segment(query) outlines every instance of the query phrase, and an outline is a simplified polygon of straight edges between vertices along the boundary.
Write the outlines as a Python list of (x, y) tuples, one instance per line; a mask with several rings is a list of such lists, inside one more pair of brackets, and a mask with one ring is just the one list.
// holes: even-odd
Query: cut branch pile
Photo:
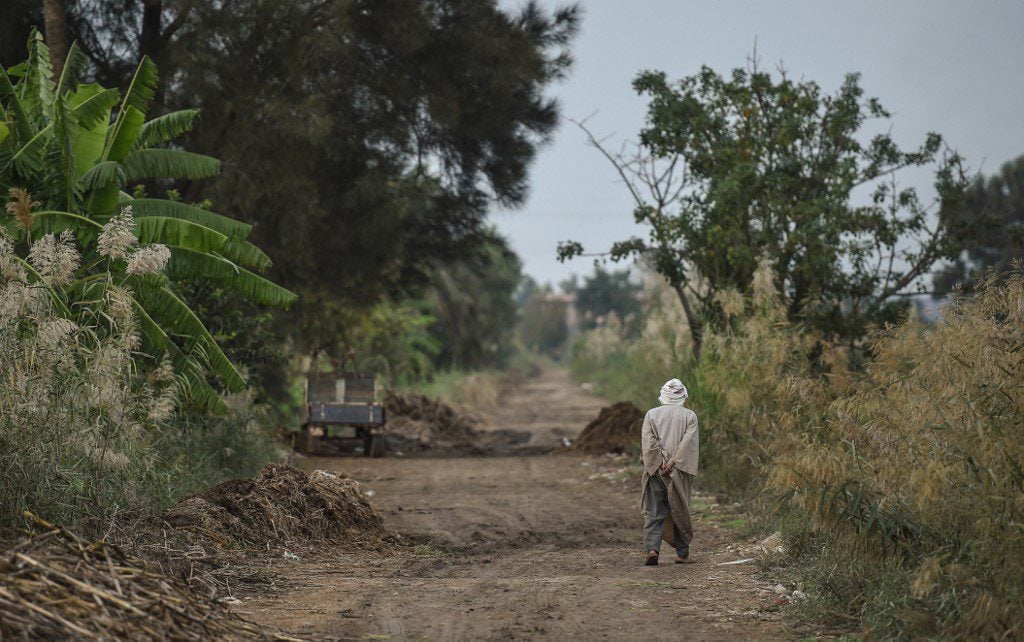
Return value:
[(273, 639), (271, 635), (231, 613), (224, 606), (193, 593), (183, 582), (163, 574), (140, 560), (125, 555), (119, 548), (103, 542), (86, 543), (73, 534), (29, 515), (46, 531), (21, 538), (0, 556), (0, 639), (85, 639), (118, 640)]
[(280, 464), (267, 464), (255, 478), (226, 481), (198, 495), (187, 498), (166, 512), (162, 517), (173, 529), (194, 533), (225, 549), (251, 547), (266, 550), (275, 545), (321, 545), (329, 542), (371, 547), (377, 546), (384, 535), (383, 520), (367, 500), (359, 483), (345, 475), (319, 470), (309, 473), (297, 468)]
[(388, 439), (409, 441), (411, 445), (426, 448), (440, 446), (471, 446), (480, 438), (473, 419), (460, 413), (445, 403), (420, 394), (390, 392), (385, 400), (385, 406), (388, 416)]

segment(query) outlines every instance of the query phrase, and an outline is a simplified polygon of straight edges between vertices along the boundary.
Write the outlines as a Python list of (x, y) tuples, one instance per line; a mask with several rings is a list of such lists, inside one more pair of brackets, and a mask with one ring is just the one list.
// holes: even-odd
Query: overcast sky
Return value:
[[(877, 96), (894, 115), (891, 131), (901, 146), (918, 146), (928, 131), (936, 131), (966, 157), (972, 169), (991, 174), (1004, 162), (1024, 153), (1024, 0), (899, 0), (895, 1), (817, 0), (584, 0), (582, 27), (573, 48), (576, 63), (567, 81), (553, 88), (566, 118), (582, 119), (597, 111), (587, 123), (597, 136), (614, 135), (612, 141), (636, 136), (643, 123), (645, 101), (633, 93), (630, 83), (640, 69), (664, 70), (673, 79), (695, 73), (704, 64), (722, 73), (744, 64), (756, 40), (759, 59), (766, 69), (782, 62), (792, 77), (816, 81), (831, 94), (847, 72), (860, 71), (866, 94)], [(491, 217), (525, 262), (525, 272), (541, 282), (557, 283), (573, 273), (582, 274), (592, 271), (592, 259), (581, 258), (559, 265), (554, 250), (560, 240), (577, 239), (590, 251), (606, 249), (613, 242), (645, 231), (633, 224), (631, 203), (613, 168), (590, 146), (576, 126), (564, 121), (552, 144), (542, 150), (533, 167), (529, 200), (520, 210), (493, 213)], [(541, 0), (549, 8), (566, 3)], [(517, 7), (521, 2), (503, 1), (503, 5)]]

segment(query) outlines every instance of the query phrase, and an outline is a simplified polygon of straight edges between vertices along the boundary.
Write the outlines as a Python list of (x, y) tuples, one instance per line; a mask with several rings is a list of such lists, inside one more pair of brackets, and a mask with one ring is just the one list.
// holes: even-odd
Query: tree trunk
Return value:
[[(169, 72), (164, 67), (164, 45), (161, 25), (163, 14), (163, 0), (143, 0), (143, 11), (139, 41), (139, 57), (148, 56), (153, 60), (161, 74)], [(155, 104), (161, 104), (163, 100), (163, 83), (159, 83), (154, 100)]]
[(46, 44), (51, 56), (55, 81), (60, 78), (68, 49), (68, 32), (67, 9), (64, 0), (43, 0), (43, 6), (45, 37)]
[(139, 41), (140, 57), (148, 54), (159, 66), (162, 50), (161, 35), (161, 23), (163, 8), (163, 0), (143, 0), (143, 13)]
[(687, 320), (692, 339), (694, 357), (699, 360), (701, 355), (703, 338), (703, 324), (701, 320), (693, 309), (682, 285), (678, 284), (673, 286), (673, 288), (677, 294), (684, 310)]

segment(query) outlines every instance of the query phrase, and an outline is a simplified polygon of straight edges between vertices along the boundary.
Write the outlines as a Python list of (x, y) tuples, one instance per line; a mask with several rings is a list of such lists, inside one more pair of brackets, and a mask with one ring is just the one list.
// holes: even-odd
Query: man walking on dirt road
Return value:
[(659, 553), (662, 539), (674, 547), (677, 554), (676, 563), (689, 563), (689, 546), (693, 533), (689, 508), (693, 477), (697, 474), (699, 451), (697, 414), (683, 406), (689, 394), (686, 388), (678, 379), (670, 379), (661, 389), (659, 398), (661, 405), (646, 412), (642, 427), (642, 454), (644, 470), (642, 478), (642, 502), (645, 519), (644, 540), (647, 553), (646, 566), (658, 565)]

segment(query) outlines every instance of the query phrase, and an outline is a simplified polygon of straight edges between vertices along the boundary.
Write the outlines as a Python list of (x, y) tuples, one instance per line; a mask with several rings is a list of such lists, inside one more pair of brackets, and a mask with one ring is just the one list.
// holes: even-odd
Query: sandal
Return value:
[(677, 556), (675, 560), (675, 564), (686, 564), (693, 563), (693, 561), (688, 555), (684, 557)]
[(657, 566), (659, 563), (659, 552), (653, 552), (648, 553), (647, 558), (645, 564), (647, 566)]

